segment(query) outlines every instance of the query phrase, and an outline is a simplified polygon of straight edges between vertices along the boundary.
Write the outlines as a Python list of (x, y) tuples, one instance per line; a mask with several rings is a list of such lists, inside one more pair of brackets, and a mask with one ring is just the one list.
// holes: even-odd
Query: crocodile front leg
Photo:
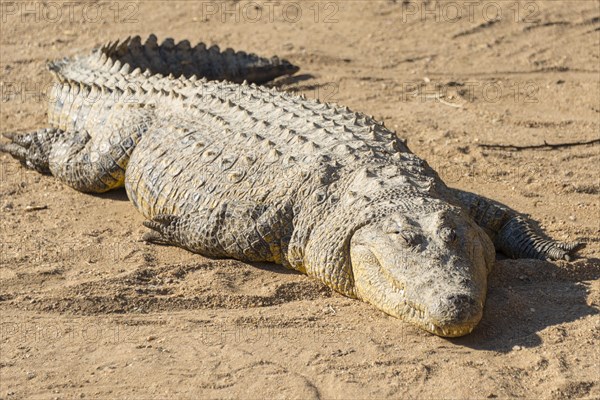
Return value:
[(144, 240), (157, 244), (174, 245), (205, 256), (217, 258), (233, 258), (245, 261), (256, 262), (263, 261), (285, 264), (285, 253), (287, 249), (287, 242), (293, 228), (289, 208), (263, 205), (252, 203), (222, 203), (214, 208), (201, 208), (193, 213), (179, 216), (164, 214), (160, 214), (143, 224), (154, 231), (144, 235)]
[(584, 243), (576, 242), (566, 243), (549, 239), (539, 236), (525, 219), (509, 208), (479, 195), (454, 189), (454, 193), (464, 209), (468, 211), (470, 215), (488, 234), (494, 242), (496, 249), (513, 258), (530, 258), (546, 260), (571, 260), (576, 251), (584, 246)]

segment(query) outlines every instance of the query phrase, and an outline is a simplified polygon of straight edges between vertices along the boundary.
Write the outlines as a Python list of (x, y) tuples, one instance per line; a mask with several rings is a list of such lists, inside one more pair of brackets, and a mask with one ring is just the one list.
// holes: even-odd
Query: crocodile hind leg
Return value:
[(490, 235), (497, 249), (501, 251), (506, 255), (513, 258), (530, 258), (546, 260), (556, 260), (563, 259), (569, 261), (577, 250), (583, 247), (585, 243), (575, 242), (566, 243), (545, 238), (538, 235), (525, 219), (512, 210), (484, 197), (455, 189), (455, 194), (463, 207), (478, 224)]
[(82, 192), (101, 193), (118, 187), (123, 186), (126, 161), (124, 151), (115, 145), (103, 147), (95, 146), (89, 133), (84, 131), (82, 132), (70, 132), (55, 143), (50, 155), (49, 165), (51, 173), (64, 183)]
[(38, 172), (47, 174), (50, 173), (49, 164), (49, 154), (53, 144), (61, 137), (65, 135), (65, 132), (56, 128), (45, 128), (36, 131), (25, 133), (3, 133), (3, 136), (11, 140), (11, 143), (0, 143), (0, 152), (8, 153), (28, 168), (37, 170)]
[(109, 145), (107, 140), (105, 145), (94, 146), (89, 133), (85, 132), (62, 131), (54, 128), (50, 128), (26, 134), (5, 134), (5, 136), (12, 139), (12, 143), (0, 144), (0, 151), (9, 153), (28, 167), (43, 173), (50, 173), (63, 182), (79, 191), (101, 193), (123, 185), (125, 166), (128, 159), (128, 147), (133, 147), (133, 140), (128, 138), (115, 145)]
[(48, 128), (26, 134), (3, 134), (13, 142), (0, 144), (0, 152), (7, 152), (27, 166), (43, 173), (50, 173), (67, 185), (81, 192), (100, 193), (123, 186), (126, 167), (133, 150), (150, 124), (150, 111), (132, 108), (122, 108), (119, 114), (113, 113), (92, 134), (85, 129), (77, 130), (73, 127), (63, 130), (56, 128)]
[(28, 134), (4, 135), (14, 140), (10, 143), (0, 145), (0, 151), (9, 153), (28, 167), (43, 173), (50, 173), (63, 182), (79, 191), (101, 193), (123, 185), (125, 168), (129, 154), (128, 148), (132, 148), (134, 144), (133, 139), (127, 138), (117, 145), (94, 146), (88, 132), (61, 131), (56, 129), (46, 129)]
[(232, 258), (252, 262), (263, 261), (279, 263), (285, 263), (284, 255), (286, 250), (282, 248), (281, 239), (291, 233), (291, 218), (287, 223), (285, 209), (247, 203), (224, 203), (214, 208), (202, 208), (192, 213), (179, 216), (160, 214), (143, 224), (154, 231), (144, 235), (144, 240), (157, 244), (175, 245), (205, 256), (220, 258)]

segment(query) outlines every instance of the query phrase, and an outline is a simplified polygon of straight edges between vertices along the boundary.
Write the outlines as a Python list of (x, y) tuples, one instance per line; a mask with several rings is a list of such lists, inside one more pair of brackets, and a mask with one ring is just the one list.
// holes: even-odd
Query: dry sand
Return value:
[[(537, 144), (596, 139), (600, 127), (599, 1), (406, 3), (399, 1), (305, 2), (297, 3), (258, 3), (162, 2), (95, 2), (90, 6), (41, 2), (24, 4), (2, 3), (0, 79), (2, 83), (1, 131), (30, 130), (45, 126), (45, 98), (36, 98), (52, 81), (44, 66), (47, 60), (84, 53), (103, 42), (136, 34), (206, 42), (286, 58), (302, 68), (297, 78), (280, 81), (278, 86), (373, 114), (408, 140), (410, 148), (437, 169), (448, 184), (492, 197), (532, 216), (552, 237), (563, 240), (582, 239), (589, 244), (572, 263), (499, 259), (491, 279), (484, 319), (472, 335), (452, 340), (436, 337), (381, 313), (369, 305), (340, 296), (314, 280), (273, 265), (253, 266), (231, 260), (213, 261), (180, 249), (144, 245), (142, 220), (122, 190), (97, 197), (79, 193), (48, 177), (23, 169), (7, 155), (0, 156), (0, 190), (2, 259), (0, 265), (0, 399), (41, 398), (315, 398), (600, 398), (600, 323), (599, 146), (513, 152), (481, 149), (480, 143)], [(499, 9), (503, 19), (492, 20)], [(454, 18), (459, 6), (463, 18)]]

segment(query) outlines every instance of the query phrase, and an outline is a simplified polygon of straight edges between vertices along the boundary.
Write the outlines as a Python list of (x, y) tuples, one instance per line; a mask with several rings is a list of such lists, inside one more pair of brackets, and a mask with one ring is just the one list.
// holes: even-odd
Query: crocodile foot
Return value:
[(144, 221), (143, 225), (153, 230), (152, 231), (144, 234), (142, 239), (147, 242), (159, 245), (177, 245), (177, 222), (179, 217), (169, 214), (157, 214), (152, 220)]
[(48, 159), (51, 146), (55, 139), (63, 134), (63, 131), (53, 128), (46, 128), (37, 131), (24, 133), (3, 133), (3, 136), (12, 141), (9, 143), (0, 143), (0, 152), (8, 153), (14, 158), (18, 160), (26, 167), (48, 175), (50, 172)]
[(506, 254), (513, 258), (530, 258), (546, 260), (562, 260), (571, 261), (575, 255), (576, 252), (586, 245), (582, 242), (562, 242), (544, 238), (538, 236), (525, 220), (519, 216), (510, 220), (500, 231), (495, 241), (497, 246)]

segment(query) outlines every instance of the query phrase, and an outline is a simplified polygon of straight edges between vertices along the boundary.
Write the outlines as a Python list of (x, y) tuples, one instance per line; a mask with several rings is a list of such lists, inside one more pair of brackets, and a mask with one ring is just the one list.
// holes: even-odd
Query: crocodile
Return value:
[(448, 187), (429, 165), (410, 151), (406, 142), (371, 116), (339, 106), (261, 85), (280, 76), (293, 74), (299, 69), (286, 61), (215, 49), (167, 39), (160, 45), (152, 34), (143, 45), (139, 37), (108, 44), (87, 55), (48, 64), (57, 81), (48, 110), (49, 127), (32, 132), (5, 134), (12, 142), (0, 144), (0, 150), (20, 160), (26, 166), (51, 175), (80, 192), (99, 193), (123, 186), (135, 207), (146, 217), (146, 242), (177, 246), (208, 257), (236, 259), (247, 262), (273, 262), (314, 277), (343, 295), (365, 301), (384, 312), (439, 336), (454, 337), (471, 333), (482, 317), (487, 288), (487, 278), (494, 264), (496, 250), (514, 258), (570, 259), (583, 244), (554, 241), (532, 228), (527, 218), (506, 206), (481, 196)]

